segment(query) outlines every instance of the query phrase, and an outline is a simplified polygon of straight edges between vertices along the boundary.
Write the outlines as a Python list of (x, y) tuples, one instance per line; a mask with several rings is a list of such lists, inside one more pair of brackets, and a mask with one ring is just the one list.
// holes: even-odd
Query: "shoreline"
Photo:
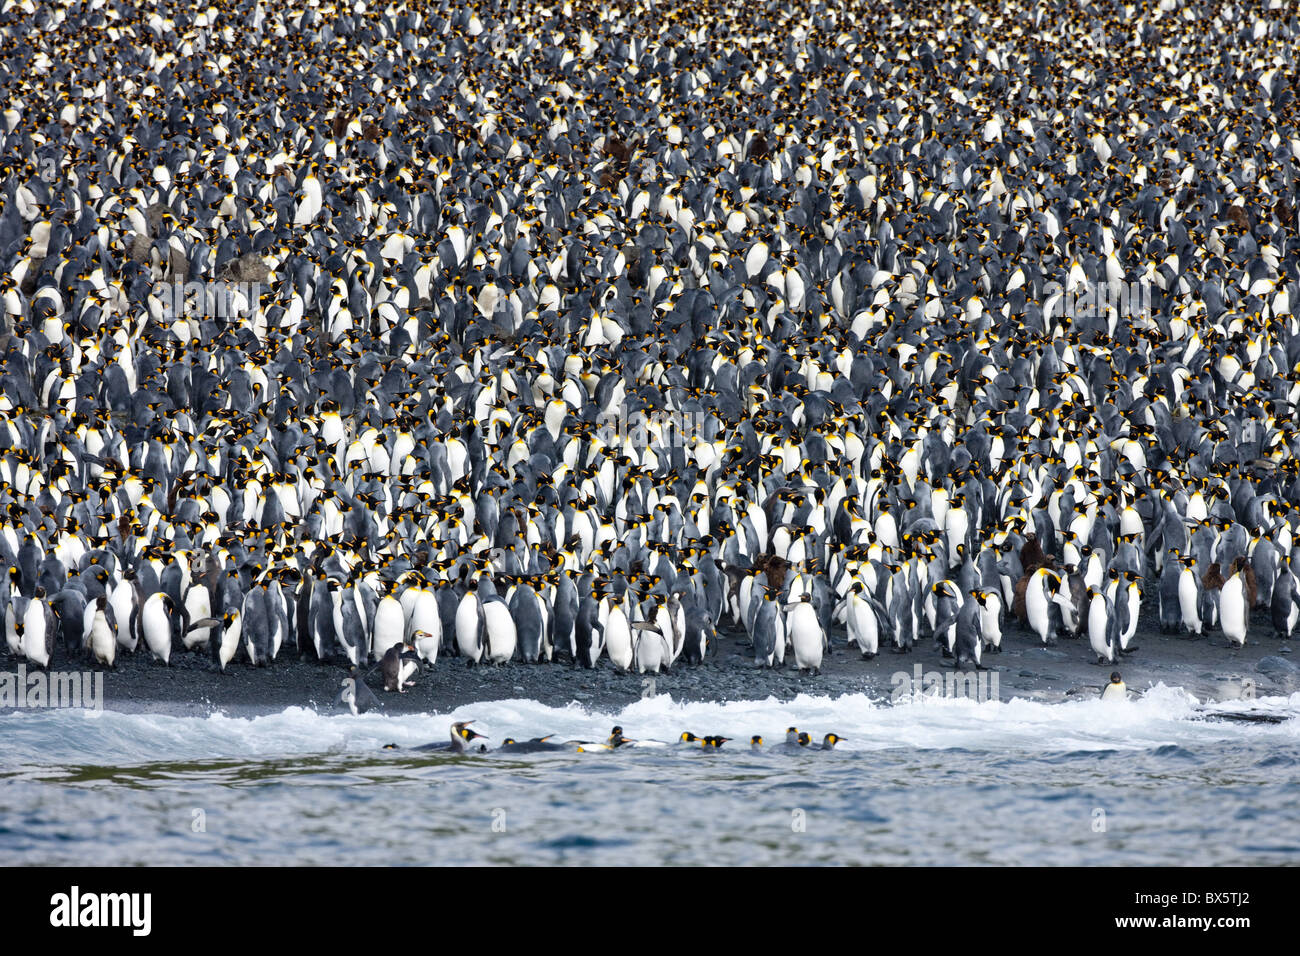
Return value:
[[(378, 712), (394, 714), (447, 713), (464, 704), (510, 699), (531, 699), (550, 706), (578, 705), (595, 710), (618, 710), (642, 697), (667, 694), (677, 701), (791, 700), (800, 693), (834, 698), (859, 693), (888, 700), (909, 692), (918, 669), (924, 681), (955, 672), (932, 640), (919, 641), (912, 653), (898, 655), (886, 649), (869, 661), (845, 644), (842, 630), (832, 634), (833, 652), (825, 658), (820, 676), (801, 676), (795, 669), (761, 670), (753, 665), (742, 635), (719, 630), (718, 653), (696, 667), (683, 665), (658, 675), (616, 672), (605, 658), (591, 671), (556, 662), (467, 668), (460, 658), (443, 656), (404, 693), (384, 693), (378, 669), (366, 681), (379, 701)], [(1132, 693), (1160, 683), (1180, 687), (1204, 701), (1288, 694), (1300, 689), (1300, 660), (1291, 655), (1291, 642), (1273, 639), (1261, 613), (1243, 649), (1228, 649), (1221, 634), (1197, 637), (1161, 634), (1151, 627), (1140, 627), (1133, 641), (1137, 650), (1109, 666), (1091, 663), (1086, 639), (1061, 638), (1055, 646), (1043, 647), (1012, 625), (1004, 635), (1003, 652), (984, 654), (985, 671), (972, 684), (980, 695), (1006, 701), (1016, 697), (1051, 703), (1097, 695), (1113, 670), (1118, 670)], [(214, 671), (206, 653), (177, 653), (166, 668), (143, 651), (120, 657), (117, 668), (92, 670), (103, 675), (103, 710), (183, 716), (258, 716), (300, 705), (326, 714), (348, 712), (336, 699), (345, 671), (342, 667), (298, 660), (294, 651), (284, 653), (269, 667), (255, 668), (243, 661), (232, 663), (224, 674)], [(61, 654), (51, 665), (51, 672), (91, 671)], [(0, 672), (15, 673), (23, 661), (6, 655), (0, 659)]]

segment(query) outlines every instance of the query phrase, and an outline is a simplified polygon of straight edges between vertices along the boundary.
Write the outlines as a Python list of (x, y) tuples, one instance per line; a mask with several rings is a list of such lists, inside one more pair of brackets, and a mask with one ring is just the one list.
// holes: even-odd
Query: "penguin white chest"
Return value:
[(810, 602), (800, 602), (790, 613), (788, 621), (788, 630), (797, 665), (801, 671), (808, 670), (819, 671), (822, 660), (823, 646), (823, 633), (815, 609)]

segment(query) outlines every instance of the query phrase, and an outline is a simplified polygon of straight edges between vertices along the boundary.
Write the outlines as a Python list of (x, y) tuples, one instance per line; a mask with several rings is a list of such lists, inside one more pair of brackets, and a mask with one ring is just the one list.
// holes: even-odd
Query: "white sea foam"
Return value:
[[(636, 701), (616, 712), (593, 711), (576, 704), (556, 708), (526, 699), (466, 704), (445, 715), (323, 714), (297, 707), (265, 716), (233, 717), (220, 714), (198, 717), (69, 710), (0, 714), (0, 752), (10, 765), (104, 764), (375, 751), (390, 741), (404, 748), (445, 738), (450, 721), (472, 719), (493, 745), (507, 736), (526, 738), (552, 732), (562, 739), (605, 739), (612, 725), (621, 723), (627, 736), (644, 741), (674, 741), (683, 730), (734, 737), (733, 747), (746, 746), (751, 734), (762, 734), (770, 744), (782, 740), (789, 725), (811, 732), (817, 740), (829, 730), (847, 737), (843, 750), (877, 750), (896, 747), (1033, 752), (1151, 748), (1169, 744), (1185, 746), (1263, 734), (1291, 744), (1300, 739), (1300, 695), (1204, 704), (1183, 690), (1158, 684), (1136, 699), (1119, 702), (1092, 700), (1050, 704), (1020, 699), (983, 702), (949, 698), (894, 704), (856, 695), (834, 698), (800, 695), (792, 701), (678, 702), (665, 694)], [(1205, 717), (1253, 711), (1291, 719), (1272, 724), (1209, 720)]]

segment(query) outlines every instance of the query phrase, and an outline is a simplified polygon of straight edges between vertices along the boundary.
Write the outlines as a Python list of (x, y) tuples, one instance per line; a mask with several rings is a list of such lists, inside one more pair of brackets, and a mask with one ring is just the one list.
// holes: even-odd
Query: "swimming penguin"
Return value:
[(594, 752), (607, 752), (616, 750), (623, 747), (635, 745), (640, 742), (624, 736), (622, 726), (615, 726), (604, 743), (581, 742), (577, 748), (577, 752), (587, 753)]
[(531, 753), (550, 752), (573, 749), (570, 745), (552, 739), (554, 734), (541, 737), (536, 737), (526, 741), (519, 741), (509, 737), (505, 738), (495, 752), (500, 753)]
[(776, 752), (789, 753), (796, 752), (807, 746), (809, 735), (792, 726), (787, 729), (784, 741), (768, 749)]
[(420, 659), (413, 646), (405, 643), (399, 643), (388, 648), (380, 663), (385, 691), (404, 693), (407, 687), (412, 684), (415, 675), (419, 669)]
[(470, 720), (452, 723), (449, 733), (449, 741), (438, 742), (422, 745), (413, 749), (419, 751), (450, 751), (454, 753), (460, 753), (481, 752), (471, 743), (477, 739), (487, 740), (488, 738), (469, 727), (474, 721)]
[(833, 750), (836, 744), (848, 738), (846, 738), (834, 733), (827, 733), (824, 738), (820, 750), (827, 751)]
[(1127, 690), (1119, 672), (1117, 671), (1111, 673), (1109, 683), (1102, 689), (1101, 696), (1101, 700), (1123, 700), (1127, 699)]

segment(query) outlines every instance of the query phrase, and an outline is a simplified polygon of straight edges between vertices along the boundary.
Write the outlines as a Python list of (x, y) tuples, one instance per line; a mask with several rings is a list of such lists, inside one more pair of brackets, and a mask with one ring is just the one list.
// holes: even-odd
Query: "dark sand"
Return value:
[[(910, 654), (883, 653), (869, 661), (847, 647), (842, 629), (833, 635), (834, 653), (825, 658), (820, 676), (800, 676), (797, 671), (755, 669), (742, 634), (722, 633), (717, 654), (696, 668), (682, 664), (657, 676), (616, 673), (607, 658), (591, 671), (556, 662), (467, 668), (462, 658), (444, 655), (403, 694), (384, 692), (377, 669), (367, 679), (385, 713), (447, 712), (464, 703), (526, 697), (555, 707), (574, 702), (594, 710), (616, 711), (646, 693), (670, 694), (675, 700), (791, 699), (801, 693), (830, 697), (860, 693), (889, 700), (897, 672), (953, 672), (932, 639), (920, 642)], [(1097, 694), (1113, 669), (1119, 670), (1131, 691), (1141, 691), (1158, 683), (1182, 687), (1203, 701), (1283, 694), (1300, 690), (1300, 669), (1289, 642), (1274, 638), (1265, 612), (1255, 615), (1245, 648), (1231, 650), (1220, 632), (1198, 638), (1159, 634), (1147, 616), (1133, 641), (1138, 650), (1111, 666), (1095, 665), (1086, 639), (1062, 639), (1053, 647), (1038, 646), (1036, 637), (1008, 622), (1001, 653), (985, 653), (983, 664), (997, 671), (999, 699), (1024, 698), (1050, 702)], [(275, 712), (296, 705), (327, 712), (344, 711), (335, 701), (343, 668), (299, 660), (295, 650), (284, 650), (272, 666), (258, 670), (237, 659), (224, 674), (215, 671), (206, 653), (174, 652), (170, 668), (160, 665), (145, 650), (122, 656), (104, 678), (104, 706), (112, 710), (180, 715), (220, 712), (239, 716)], [(52, 670), (73, 669), (79, 665), (57, 650)], [(19, 662), (5, 657), (0, 667), (13, 672)]]

